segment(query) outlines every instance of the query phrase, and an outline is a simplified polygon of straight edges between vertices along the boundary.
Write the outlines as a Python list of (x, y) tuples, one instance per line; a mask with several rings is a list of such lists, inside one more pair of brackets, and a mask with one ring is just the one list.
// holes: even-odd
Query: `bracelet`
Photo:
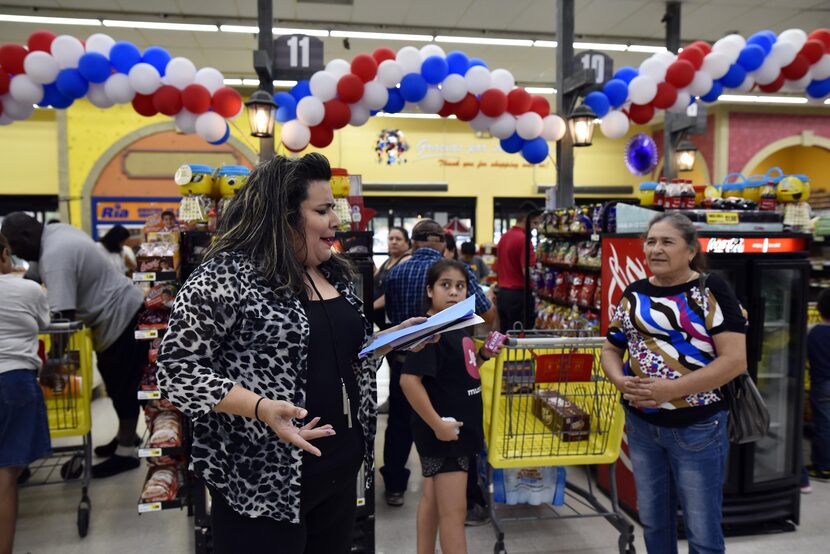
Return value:
[(258, 414), (258, 411), (260, 403), (265, 399), (264, 397), (260, 397), (256, 403), (255, 408), (254, 416), (257, 421), (262, 422)]
[(491, 358), (484, 355), (482, 349), (483, 351), (483, 347), (478, 350), (478, 354), (484, 362), (485, 361), (489, 361)]

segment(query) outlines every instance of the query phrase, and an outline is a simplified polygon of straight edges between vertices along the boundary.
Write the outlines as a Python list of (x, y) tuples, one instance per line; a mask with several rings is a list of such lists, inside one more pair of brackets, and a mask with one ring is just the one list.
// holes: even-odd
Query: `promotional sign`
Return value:
[(160, 213), (168, 210), (178, 214), (181, 198), (175, 197), (95, 197), (91, 198), (92, 206), (92, 219), (93, 239), (97, 240), (99, 236), (99, 226), (108, 228), (119, 223), (129, 228), (138, 225), (143, 225), (147, 218), (154, 213)]

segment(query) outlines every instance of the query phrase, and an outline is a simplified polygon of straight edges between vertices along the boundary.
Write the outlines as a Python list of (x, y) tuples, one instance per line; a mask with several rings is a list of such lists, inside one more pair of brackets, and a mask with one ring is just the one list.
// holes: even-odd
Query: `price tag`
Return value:
[(152, 272), (147, 273), (133, 273), (133, 282), (150, 282), (156, 280), (156, 273)]
[(152, 503), (142, 503), (138, 505), (138, 512), (143, 513), (160, 511), (162, 510), (162, 506), (160, 502), (154, 502)]
[(363, 506), (367, 503), (366, 502), (365, 498), (358, 498), (356, 504), (359, 507)]
[(598, 242), (600, 239), (600, 235), (595, 233), (590, 236), (591, 241), (596, 242)]
[(735, 225), (739, 224), (739, 216), (737, 212), (718, 212), (706, 212), (706, 218), (707, 224), (731, 225)]
[(135, 336), (136, 340), (143, 340), (154, 339), (158, 337), (158, 329), (148, 329), (146, 330), (135, 330)]
[(153, 457), (158, 457), (162, 455), (162, 448), (140, 448), (138, 451), (138, 456), (142, 458)]
[(138, 391), (138, 396), (137, 396), (139, 400), (153, 400), (160, 399), (161, 395), (160, 391), (156, 390), (157, 391)]

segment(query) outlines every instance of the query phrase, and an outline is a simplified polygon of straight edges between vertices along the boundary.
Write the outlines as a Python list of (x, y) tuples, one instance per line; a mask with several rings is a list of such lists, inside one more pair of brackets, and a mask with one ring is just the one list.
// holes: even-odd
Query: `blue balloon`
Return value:
[(67, 97), (59, 92), (55, 83), (44, 85), (44, 97), (38, 105), (42, 107), (52, 106), (53, 108), (62, 109), (68, 108), (73, 103), (73, 99)]
[(411, 102), (420, 102), (426, 95), (428, 87), (427, 81), (420, 74), (414, 73), (410, 73), (403, 77), (400, 84), (400, 93), (404, 100)]
[(226, 122), (226, 130), (223, 136), (219, 139), (217, 141), (209, 142), (209, 144), (214, 145), (220, 145), (225, 143), (228, 139), (230, 135), (230, 132), (228, 124)]
[(114, 44), (110, 51), (110, 61), (112, 65), (118, 72), (127, 74), (132, 67), (141, 61), (141, 54), (138, 48), (130, 42), (125, 41), (121, 41)]
[(386, 113), (398, 113), (405, 107), (405, 101), (399, 89), (395, 88), (390, 88), (388, 91), (388, 100), (382, 111)]
[(828, 78), (823, 80), (813, 81), (806, 87), (806, 92), (809, 96), (813, 98), (818, 99), (822, 98), (830, 94), (830, 78)]
[(615, 78), (608, 81), (603, 87), (603, 91), (613, 107), (617, 108), (624, 104), (628, 95), (628, 86), (624, 80)]
[(469, 62), (469, 65), (468, 69), (474, 66), (482, 66), (486, 68), (488, 68), (488, 66), (484, 61), (479, 58), (471, 58)]
[(737, 64), (732, 64), (727, 72), (720, 80), (723, 86), (727, 88), (737, 88), (742, 84), (746, 77), (746, 72), (743, 67)]
[(525, 144), (525, 140), (521, 138), (518, 134), (514, 132), (509, 138), (500, 140), (500, 145), (503, 150), (508, 153), (515, 153), (519, 152), (523, 148)]
[(441, 56), (435, 55), (427, 58), (423, 63), (421, 67), (421, 73), (428, 84), (437, 84), (443, 81), (448, 74), (449, 70), (448, 62)]
[(764, 30), (757, 33), (756, 34), (765, 36), (769, 39), (770, 43), (770, 44), (774, 45), (777, 41), (777, 35), (774, 31), (770, 30)]
[(456, 74), (465, 75), (470, 65), (470, 61), (467, 55), (460, 51), (453, 51), (448, 54), (446, 58), (449, 74)]
[(609, 111), (611, 106), (609, 98), (604, 92), (594, 91), (585, 96), (584, 100), (584, 104), (588, 105), (591, 108), (598, 118), (604, 117)]
[(276, 120), (281, 123), (284, 123), (291, 120), (296, 119), (296, 107), (282, 106), (277, 109), (276, 114)]
[(66, 97), (74, 100), (82, 97), (87, 94), (89, 87), (88, 81), (83, 77), (78, 69), (72, 68), (65, 68), (60, 71), (55, 83), (59, 93)]
[(111, 69), (109, 60), (103, 55), (97, 52), (90, 52), (82, 55), (79, 60), (78, 70), (85, 79), (93, 83), (103, 83), (111, 74)]
[(289, 107), (293, 109), (296, 108), (297, 101), (294, 96), (290, 93), (286, 92), (278, 92), (273, 95), (273, 99), (276, 104), (280, 107)]
[[(741, 51), (737, 60), (737, 64), (741, 66), (746, 72), (754, 71), (762, 66), (767, 53), (761, 45), (748, 43)], [(764, 36), (761, 40), (765, 40)]]
[(636, 77), (639, 75), (639, 71), (632, 67), (628, 66), (624, 66), (615, 72), (614, 79), (618, 79), (623, 81), (627, 85)]
[(699, 98), (703, 101), (709, 103), (716, 101), (723, 91), (723, 86), (720, 81), (715, 80), (713, 83), (712, 87), (709, 92), (705, 95)]
[(163, 48), (156, 46), (151, 46), (144, 51), (141, 61), (149, 64), (156, 68), (161, 76), (165, 75), (167, 65), (171, 59), (170, 54)]
[(753, 34), (747, 41), (747, 45), (756, 45), (761, 47), (764, 51), (765, 55), (769, 53), (772, 49), (773, 43), (768, 36), (762, 32)]
[(538, 137), (525, 142), (525, 143), (521, 150), (522, 155), (526, 161), (532, 164), (536, 164), (540, 163), (546, 159), (549, 153), (549, 146), (543, 137)]
[(298, 102), (303, 98), (311, 95), (309, 80), (300, 80), (291, 90), (290, 92), (294, 99)]

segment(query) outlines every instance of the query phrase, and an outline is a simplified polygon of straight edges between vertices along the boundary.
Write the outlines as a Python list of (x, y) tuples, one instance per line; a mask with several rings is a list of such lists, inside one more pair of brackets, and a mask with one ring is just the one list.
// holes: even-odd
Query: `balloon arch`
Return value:
[[(551, 111), (547, 100), (516, 86), (514, 77), (507, 69), (489, 69), (485, 62), (457, 50), (446, 54), (438, 45), (428, 44), (420, 49), (407, 45), (396, 52), (383, 46), (370, 54), (359, 54), (350, 62), (335, 58), (308, 80), (299, 81), (290, 91), (274, 94), (283, 145), (291, 151), (301, 151), (310, 144), (321, 149), (332, 142), (334, 131), (348, 125), (361, 126), (377, 112), (396, 113), (415, 106), (424, 113), (458, 117), (477, 131), (490, 131), (507, 153), (519, 153), (531, 164), (541, 163), (549, 154), (548, 142), (560, 140), (567, 128), (563, 119)], [(225, 85), (222, 73), (211, 67), (197, 69), (191, 61), (154, 46), (141, 52), (135, 45), (96, 33), (83, 42), (69, 35), (56, 36), (46, 30), (31, 33), (27, 45), (7, 44), (0, 47), (0, 125), (28, 118), (36, 105), (64, 109), (83, 96), (100, 108), (130, 102), (137, 113), (148, 117), (160, 113), (175, 118), (177, 128), (186, 133), (195, 133), (211, 144), (223, 144), (230, 134), (227, 120), (239, 116), (243, 107), (240, 93)], [(682, 113), (693, 101), (714, 102), (726, 90), (774, 92), (781, 90), (806, 93), (810, 99), (819, 101), (830, 95), (830, 31), (790, 29), (778, 34), (762, 30), (746, 39), (734, 33), (712, 44), (697, 40), (677, 55), (664, 50), (651, 56), (637, 68), (623, 67), (599, 90), (587, 94), (584, 101), (601, 120), (601, 130), (609, 139), (626, 136), (630, 123), (647, 124), (659, 109)]]

